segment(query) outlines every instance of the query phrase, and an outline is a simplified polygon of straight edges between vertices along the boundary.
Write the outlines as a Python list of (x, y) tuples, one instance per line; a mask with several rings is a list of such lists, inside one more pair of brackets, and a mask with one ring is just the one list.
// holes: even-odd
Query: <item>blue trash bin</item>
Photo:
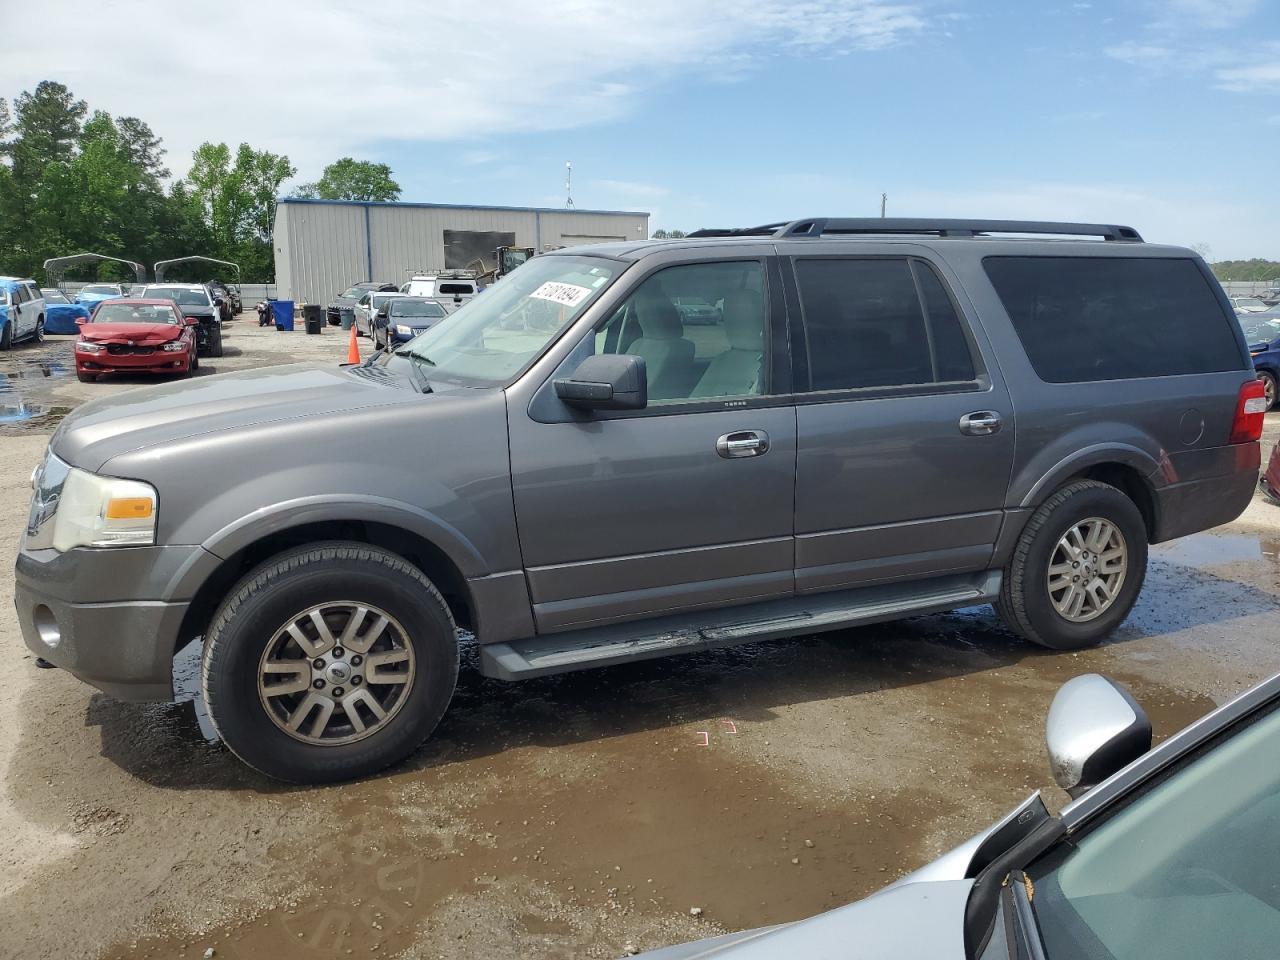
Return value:
[(294, 302), (290, 300), (277, 300), (272, 302), (272, 309), (276, 327), (278, 331), (292, 332), (294, 328)]

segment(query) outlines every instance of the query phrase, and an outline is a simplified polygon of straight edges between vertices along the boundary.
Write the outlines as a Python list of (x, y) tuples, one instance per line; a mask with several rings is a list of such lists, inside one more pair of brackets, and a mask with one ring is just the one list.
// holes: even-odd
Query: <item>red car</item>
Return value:
[(80, 336), (75, 345), (75, 359), (78, 378), (84, 382), (93, 382), (101, 375), (113, 373), (143, 373), (187, 375), (198, 368), (195, 328), (198, 319), (185, 320), (171, 299), (121, 299), (101, 302), (89, 320), (79, 320)]

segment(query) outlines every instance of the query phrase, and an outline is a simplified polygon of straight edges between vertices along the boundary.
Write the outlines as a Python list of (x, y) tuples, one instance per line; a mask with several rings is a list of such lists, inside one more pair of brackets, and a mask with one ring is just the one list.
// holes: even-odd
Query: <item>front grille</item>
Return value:
[(110, 355), (152, 355), (155, 351), (153, 347), (119, 344), (109, 344), (107, 350)]

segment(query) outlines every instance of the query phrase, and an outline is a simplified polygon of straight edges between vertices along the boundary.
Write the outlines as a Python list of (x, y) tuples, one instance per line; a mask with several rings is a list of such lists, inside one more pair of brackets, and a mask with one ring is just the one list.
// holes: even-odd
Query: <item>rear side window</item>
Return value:
[(807, 337), (812, 391), (818, 391), (927, 384), (952, 381), (971, 381), (974, 377), (973, 359), (954, 307), (939, 278), (927, 263), (903, 258), (845, 259), (798, 259), (795, 264)]
[(1046, 382), (1082, 382), (1202, 373), (1243, 369), (1243, 358), (1230, 321), (1197, 264), (1191, 259), (1042, 257), (989, 257), (984, 260), (985, 269), (1007, 312), (1037, 375)]

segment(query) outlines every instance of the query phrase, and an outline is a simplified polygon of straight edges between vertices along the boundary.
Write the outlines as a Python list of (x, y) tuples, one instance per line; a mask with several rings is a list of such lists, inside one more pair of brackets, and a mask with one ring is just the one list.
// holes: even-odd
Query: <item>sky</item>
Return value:
[(572, 161), (575, 207), (650, 211), (652, 229), (740, 226), (813, 216), (875, 216), (886, 193), (888, 215), (1086, 220), (1130, 224), (1150, 240), (1206, 247), (1210, 259), (1280, 257), (1280, 0), (1126, 0), (990, 2), (971, 0), (588, 0), (376, 0), (185, 0), (181, 3), (0, 0), (9, 35), (56, 39), (8, 46), (0, 62), (0, 96), (12, 97), (43, 79), (59, 79), (94, 108), (145, 119), (166, 142), (168, 166), (181, 175), (200, 141), (244, 142), (288, 155), (305, 182), (342, 155), (388, 163), (409, 201), (564, 207), (566, 161)]

